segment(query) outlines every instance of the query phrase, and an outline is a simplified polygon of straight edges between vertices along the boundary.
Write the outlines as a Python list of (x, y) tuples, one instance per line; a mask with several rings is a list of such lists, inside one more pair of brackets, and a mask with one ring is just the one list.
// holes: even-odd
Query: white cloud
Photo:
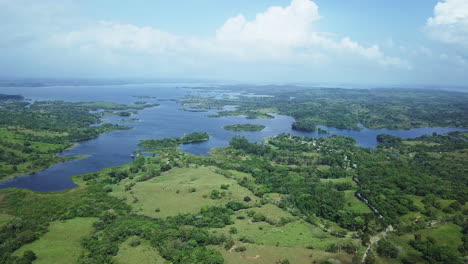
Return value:
[(431, 37), (438, 40), (446, 43), (462, 45), (463, 46), (468, 47), (468, 0), (445, 0), (442, 2), (438, 2), (434, 8), (434, 16), (428, 19), (426, 26)]
[(185, 63), (192, 64), (210, 61), (239, 62), (270, 62), (290, 64), (316, 65), (325, 62), (340, 64), (370, 64), (408, 69), (412, 66), (406, 61), (400, 58), (385, 56), (377, 45), (365, 47), (347, 37), (336, 39), (327, 34), (318, 32), (314, 27), (314, 22), (321, 19), (318, 10), (318, 6), (310, 0), (293, 0), (288, 7), (270, 7), (265, 12), (257, 14), (254, 20), (249, 20), (240, 15), (230, 18), (218, 29), (213, 37), (207, 38), (180, 36), (165, 32), (152, 28), (104, 21), (87, 28), (65, 33), (55, 37), (55, 42), (87, 51), (98, 50), (97, 54), (107, 54), (106, 58), (114, 62), (117, 58), (126, 54), (137, 54), (146, 55), (157, 61), (165, 61), (169, 57), (172, 63)]

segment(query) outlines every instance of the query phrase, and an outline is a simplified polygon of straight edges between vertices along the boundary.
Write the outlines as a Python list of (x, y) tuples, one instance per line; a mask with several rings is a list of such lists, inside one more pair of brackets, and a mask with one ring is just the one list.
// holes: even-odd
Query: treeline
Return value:
[(0, 101), (15, 100), (17, 101), (24, 100), (24, 97), (21, 95), (14, 95), (4, 94), (0, 94)]

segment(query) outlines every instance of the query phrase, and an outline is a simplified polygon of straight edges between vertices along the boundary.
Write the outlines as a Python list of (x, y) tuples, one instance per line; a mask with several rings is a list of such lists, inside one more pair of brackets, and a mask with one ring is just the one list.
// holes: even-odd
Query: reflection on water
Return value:
[[(26, 97), (38, 100), (97, 101), (95, 100), (110, 101), (129, 104), (140, 99), (133, 96), (155, 96), (157, 99), (143, 99), (148, 102), (159, 102), (160, 106), (142, 110), (130, 118), (139, 118), (137, 122), (126, 122), (135, 129), (119, 131), (103, 134), (94, 139), (78, 143), (76, 147), (61, 154), (66, 157), (82, 155), (89, 155), (88, 158), (60, 163), (42, 171), (22, 176), (0, 184), (0, 188), (7, 188), (12, 187), (25, 188), (37, 191), (52, 191), (68, 189), (76, 187), (69, 176), (97, 171), (107, 167), (120, 165), (131, 162), (131, 154), (137, 147), (139, 140), (143, 139), (173, 137), (178, 137), (186, 133), (201, 131), (208, 132), (211, 136), (209, 141), (198, 143), (181, 145), (181, 150), (198, 155), (207, 155), (208, 151), (215, 147), (227, 146), (232, 136), (243, 136), (252, 141), (259, 142), (268, 137), (276, 136), (281, 133), (289, 133), (300, 136), (321, 137), (332, 135), (340, 135), (352, 137), (358, 142), (359, 146), (373, 148), (377, 145), (376, 136), (383, 133), (405, 138), (412, 138), (435, 132), (440, 134), (462, 129), (446, 128), (423, 128), (407, 130), (370, 129), (350, 130), (321, 126), (331, 134), (321, 134), (314, 132), (303, 132), (291, 130), (291, 125), (294, 119), (288, 116), (273, 114), (274, 119), (264, 119), (248, 120), (243, 117), (230, 117), (210, 118), (206, 117), (216, 111), (198, 112), (183, 111), (181, 106), (174, 101), (158, 99), (177, 99), (188, 93), (196, 95), (202, 91), (184, 89), (175, 87), (158, 87), (154, 85), (125, 85), (123, 86), (73, 87), (45, 87), (23, 88), (1, 88), (2, 93), (22, 94)], [(256, 132), (236, 132), (223, 130), (224, 125), (247, 123), (258, 124), (266, 126), (264, 130)], [(122, 122), (122, 117), (112, 116), (105, 118), (114, 122)], [(234, 110), (236, 106), (230, 106), (225, 109)]]

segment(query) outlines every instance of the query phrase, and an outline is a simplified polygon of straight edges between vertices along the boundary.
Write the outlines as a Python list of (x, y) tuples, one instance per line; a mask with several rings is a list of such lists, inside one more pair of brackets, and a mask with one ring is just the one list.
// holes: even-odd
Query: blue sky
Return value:
[(345, 83), (387, 85), (455, 85), (468, 86), (468, 0), (397, 0), (387, 1), (365, 0), (241, 0), (234, 1), (216, 0), (174, 0), (170, 1), (148, 0), (121, 1), (101, 0), (0, 0), (0, 77), (41, 77), (180, 78), (286, 83)]

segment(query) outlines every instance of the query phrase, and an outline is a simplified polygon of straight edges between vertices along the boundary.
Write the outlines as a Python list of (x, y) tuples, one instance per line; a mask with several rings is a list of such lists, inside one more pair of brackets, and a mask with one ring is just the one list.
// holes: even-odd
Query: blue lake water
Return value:
[[(299, 136), (322, 137), (332, 135), (340, 135), (352, 137), (357, 141), (359, 146), (373, 148), (377, 145), (376, 136), (380, 134), (388, 134), (404, 138), (413, 138), (435, 132), (441, 134), (459, 130), (468, 131), (468, 129), (452, 128), (422, 128), (407, 130), (368, 129), (350, 130), (321, 126), (324, 130), (328, 130), (331, 134), (295, 131), (290, 128), (294, 119), (288, 116), (274, 115), (275, 119), (264, 119), (248, 120), (243, 117), (232, 117), (210, 118), (206, 116), (215, 113), (213, 109), (207, 112), (195, 112), (181, 111), (183, 107), (174, 101), (149, 99), (140, 99), (133, 96), (154, 96), (160, 99), (177, 99), (186, 94), (207, 94), (196, 90), (185, 88), (189, 84), (162, 84), (140, 85), (92, 86), (68, 87), (64, 86), (11, 88), (0, 88), (0, 93), (15, 94), (21, 94), (34, 100), (96, 101), (110, 101), (128, 104), (137, 101), (158, 102), (161, 106), (141, 110), (131, 118), (141, 119), (136, 122), (121, 122), (122, 117), (106, 117), (111, 121), (135, 127), (131, 130), (124, 130), (103, 134), (94, 139), (81, 142), (75, 147), (60, 154), (67, 157), (88, 154), (87, 158), (60, 163), (42, 171), (21, 176), (6, 182), (0, 183), (0, 188), (24, 188), (42, 192), (68, 189), (76, 187), (70, 177), (79, 174), (98, 171), (104, 168), (124, 164), (132, 161), (130, 155), (138, 148), (137, 144), (142, 139), (173, 137), (179, 137), (186, 133), (201, 131), (208, 132), (211, 136), (210, 140), (206, 142), (182, 145), (180, 150), (199, 155), (207, 155), (209, 150), (216, 147), (227, 146), (232, 136), (243, 136), (252, 141), (258, 142), (281, 133), (288, 133)], [(239, 123), (249, 123), (265, 125), (266, 129), (256, 132), (234, 132), (224, 130), (222, 126)]]

